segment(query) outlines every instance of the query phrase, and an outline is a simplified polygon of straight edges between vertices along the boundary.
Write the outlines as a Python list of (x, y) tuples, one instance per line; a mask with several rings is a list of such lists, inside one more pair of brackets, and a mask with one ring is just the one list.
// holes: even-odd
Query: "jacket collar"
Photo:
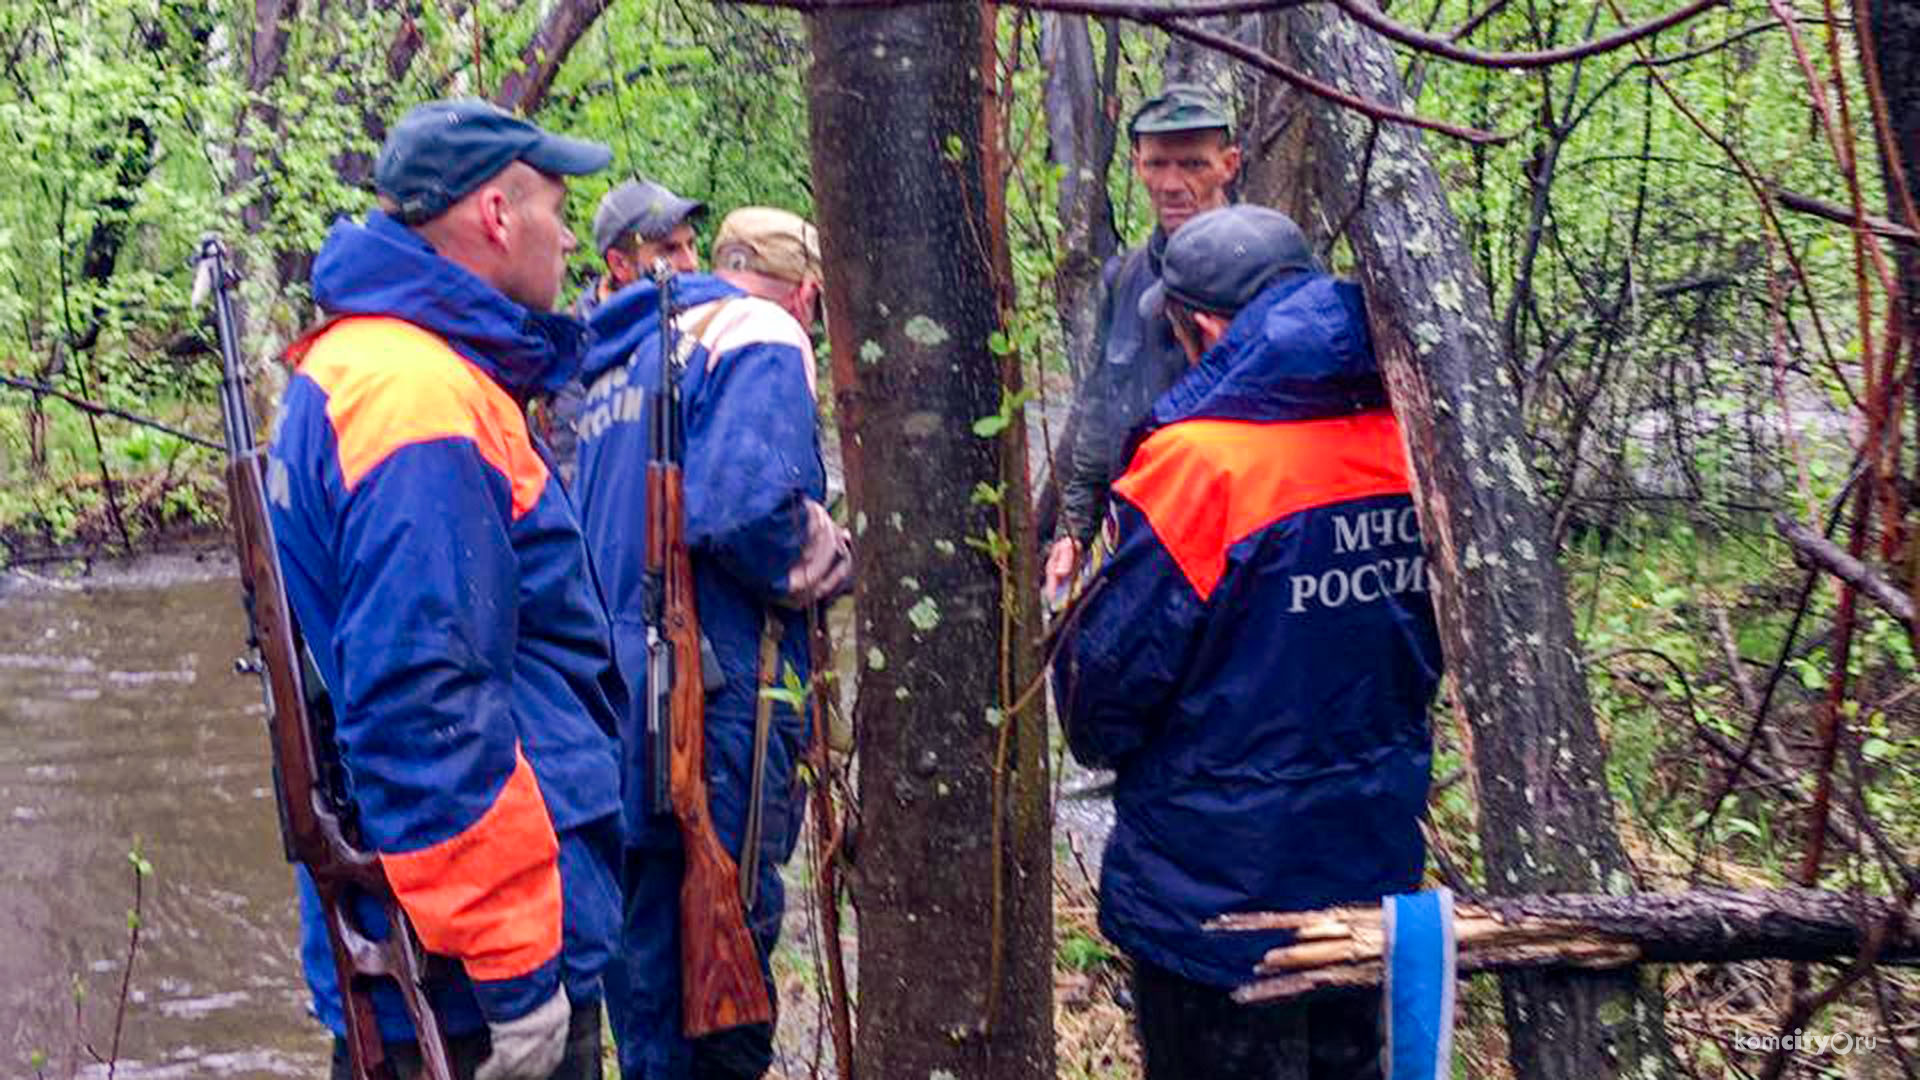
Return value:
[(1157, 428), (1188, 419), (1226, 419), (1262, 422), (1322, 419), (1385, 407), (1387, 399), (1369, 337), (1360, 288), (1313, 271), (1286, 275), (1271, 284), (1236, 315), (1223, 337), (1157, 402), (1132, 439), (1136, 442)]
[(343, 217), (335, 223), (313, 266), (314, 301), (329, 315), (385, 315), (411, 322), (442, 337), (453, 348), (516, 396), (558, 390), (576, 373), (585, 352), (586, 327), (568, 316), (530, 310), (438, 252), (418, 233), (378, 210), (371, 212), (363, 226)]
[[(591, 346), (581, 372), (581, 379), (590, 384), (608, 369), (624, 364), (630, 355), (657, 328), (660, 293), (650, 279), (642, 279), (617, 291), (594, 307), (590, 320)], [(743, 290), (707, 273), (680, 273), (673, 278), (673, 300), (677, 313), (720, 298), (746, 295)], [(676, 320), (684, 330), (684, 320)]]

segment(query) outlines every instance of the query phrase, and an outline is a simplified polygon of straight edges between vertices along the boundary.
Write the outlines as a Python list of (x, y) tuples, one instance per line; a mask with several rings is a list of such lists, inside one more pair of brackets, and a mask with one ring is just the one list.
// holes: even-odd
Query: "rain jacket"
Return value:
[[(691, 554), (698, 620), (724, 678), (706, 694), (706, 761), (711, 811), (720, 841), (738, 862), (749, 800), (750, 765), (763, 629), (770, 617), (779, 639), (775, 679), (810, 677), (805, 614), (779, 604), (806, 535), (806, 501), (823, 501), (825, 481), (818, 440), (811, 345), (801, 327), (784, 310), (705, 273), (675, 277), (676, 324), (685, 361), (680, 382), (686, 541)], [(685, 1076), (689, 1050), (679, 1035), (678, 897), (681, 841), (674, 819), (647, 806), (648, 742), (644, 737), (646, 672), (645, 475), (650, 453), (651, 393), (660, 382), (659, 292), (650, 280), (629, 285), (597, 307), (591, 323), (595, 341), (582, 375), (588, 394), (577, 427), (580, 440), (579, 493), (587, 539), (612, 613), (615, 646), (631, 700), (621, 727), (628, 832), (627, 917), (621, 951), (627, 999), (608, 1005), (627, 1077)], [(795, 768), (808, 734), (804, 718), (783, 702), (775, 704), (763, 799), (757, 900), (749, 919), (765, 965), (778, 934), (784, 896), (777, 867), (790, 857), (804, 811)]]
[(1096, 532), (1106, 510), (1109, 485), (1124, 463), (1128, 436), (1158, 398), (1187, 372), (1187, 361), (1165, 318), (1143, 319), (1136, 308), (1143, 293), (1160, 279), (1160, 258), (1168, 235), (1157, 226), (1145, 245), (1111, 259), (1103, 270), (1103, 295), (1094, 360), (1075, 396), (1074, 414), (1067, 430), (1074, 432), (1063, 485), (1056, 534), (1077, 539), (1084, 550)]
[[(585, 400), (585, 388), (577, 375), (567, 380), (546, 399), (540, 423), (536, 425), (545, 440), (556, 471), (569, 489), (574, 489), (577, 483), (578, 443), (576, 428)], [(584, 324), (602, 302), (603, 277), (596, 277), (589, 282), (571, 309), (572, 316)]]
[[(527, 428), (522, 403), (576, 368), (584, 332), (573, 320), (527, 310), (433, 250), (417, 233), (376, 211), (365, 224), (336, 223), (314, 264), (314, 299), (333, 320), (288, 350), (296, 369), (277, 420), (266, 481), (276, 540), (292, 605), (334, 703), (340, 754), (363, 842), (375, 851), (427, 950), (461, 962), (434, 998), (444, 1027), (454, 1034), (523, 1015), (564, 984), (576, 1004), (596, 1000), (618, 922), (619, 781), (614, 733), (625, 692), (612, 665), (609, 624), (591, 576), (575, 513)], [(317, 1015), (338, 1034), (343, 1028), (336, 974), (311, 885), (302, 873), (303, 957)], [(412, 1037), (395, 994), (377, 999), (385, 1038)], [(362, 919), (384, 934), (384, 922), (368, 904)]]
[(1440, 676), (1441, 659), (1403, 446), (1373, 359), (1358, 288), (1303, 272), (1273, 283), (1237, 314), (1223, 338), (1155, 406), (1134, 437), (1129, 467), (1113, 486), (1118, 545), (1064, 646), (1055, 674), (1071, 748), (1081, 762), (1114, 768), (1116, 821), (1102, 865), (1101, 929), (1126, 952), (1194, 981), (1219, 986), (1243, 984), (1279, 934), (1206, 932), (1202, 923), (1225, 912), (1310, 909), (1405, 890), (1417, 884), (1425, 858), (1419, 827), (1429, 781), (1430, 737), (1425, 715)]

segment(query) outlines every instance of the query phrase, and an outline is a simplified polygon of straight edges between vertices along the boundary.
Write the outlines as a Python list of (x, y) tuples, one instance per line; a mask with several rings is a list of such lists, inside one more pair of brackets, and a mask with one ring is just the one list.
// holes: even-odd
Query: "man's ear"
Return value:
[(490, 245), (505, 248), (512, 228), (513, 202), (500, 186), (490, 185), (482, 189), (475, 208), (480, 218), (481, 231)]
[(1229, 145), (1223, 153), (1223, 162), (1228, 170), (1229, 178), (1237, 177), (1242, 163), (1242, 153), (1239, 145)]

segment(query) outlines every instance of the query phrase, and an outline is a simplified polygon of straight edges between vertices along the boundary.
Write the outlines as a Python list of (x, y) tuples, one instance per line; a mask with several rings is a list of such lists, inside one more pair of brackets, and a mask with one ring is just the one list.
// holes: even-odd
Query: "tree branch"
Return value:
[(612, 0), (564, 0), (551, 10), (521, 53), (519, 68), (508, 74), (492, 97), (495, 104), (524, 115), (531, 115), (539, 110), (559, 70), (578, 41), (609, 6)]
[(1730, 0), (1697, 0), (1654, 19), (1607, 35), (1560, 48), (1527, 52), (1484, 52), (1456, 45), (1454, 35), (1436, 35), (1396, 21), (1385, 15), (1369, 0), (1332, 0), (1338, 8), (1356, 20), (1394, 42), (1419, 52), (1470, 65), (1494, 68), (1534, 68), (1558, 65), (1615, 50), (1684, 22), (1712, 8), (1725, 5)]
[(37, 395), (51, 396), (64, 401), (90, 414), (110, 416), (159, 431), (195, 445), (221, 452), (226, 449), (223, 445), (175, 428), (157, 420), (72, 394), (42, 382), (0, 373), (0, 385)]
[(1917, 627), (1913, 600), (1882, 575), (1812, 529), (1782, 514), (1775, 518), (1775, 528), (1791, 545), (1802, 562), (1823, 570), (1851, 585), (1912, 628)]
[[(1186, 24), (1174, 18), (1159, 16), (1137, 20), (1217, 50), (1277, 77), (1299, 90), (1324, 99), (1378, 121), (1400, 124), (1433, 131), (1476, 144), (1501, 144), (1515, 137), (1457, 125), (1416, 115), (1349, 93), (1294, 69), (1266, 53), (1227, 36)], [(1085, 0), (1066, 0), (1077, 4)], [(1057, 0), (1043, 0), (1049, 5)]]
[[(1836, 204), (1794, 191), (1773, 187), (1770, 192), (1776, 202), (1790, 210), (1836, 223), (1851, 226), (1855, 224), (1851, 211)], [(1908, 244), (1920, 245), (1920, 232), (1879, 216), (1867, 215), (1863, 218), (1867, 228), (1876, 235)]]

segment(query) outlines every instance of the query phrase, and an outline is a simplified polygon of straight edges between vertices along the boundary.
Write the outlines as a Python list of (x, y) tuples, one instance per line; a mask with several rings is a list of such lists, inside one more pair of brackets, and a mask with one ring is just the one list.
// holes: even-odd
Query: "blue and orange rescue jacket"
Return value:
[(1402, 442), (1377, 370), (1357, 287), (1305, 272), (1273, 283), (1236, 316), (1223, 338), (1159, 401), (1134, 435), (1129, 467), (1113, 486), (1117, 547), (1057, 658), (1056, 689), (1076, 758), (1115, 769), (1116, 822), (1101, 868), (1101, 926), (1131, 956), (1195, 981), (1222, 987), (1243, 984), (1279, 934), (1206, 932), (1202, 923), (1225, 912), (1310, 909), (1409, 889), (1420, 878), (1425, 854), (1419, 828), (1429, 780), (1430, 742), (1426, 713), (1440, 676), (1441, 658)]
[[(522, 402), (564, 379), (578, 364), (585, 330), (570, 319), (529, 311), (434, 251), (418, 234), (376, 211), (365, 224), (336, 223), (314, 265), (314, 299), (333, 320), (289, 350), (295, 365), (272, 442), (268, 484), (273, 523), (291, 602), (334, 702), (339, 749), (364, 843), (378, 852), (394, 889), (429, 951), (457, 959), (462, 972), (435, 991), (443, 1025), (454, 1034), (522, 1015), (564, 983), (574, 1001), (595, 1001), (618, 926), (619, 781), (614, 733), (625, 692), (612, 665), (609, 624), (590, 572), (575, 513), (527, 429)], [(338, 1033), (342, 1027), (337, 979), (311, 887), (302, 873), (303, 956), (317, 1016)], [(384, 992), (376, 1002), (387, 1039), (411, 1036), (397, 998)]]
[[(760, 680), (760, 641), (768, 616), (774, 618), (780, 641), (774, 681), (790, 670), (802, 682), (810, 673), (804, 613), (778, 604), (806, 536), (805, 502), (824, 500), (825, 475), (819, 448), (810, 341), (785, 311), (708, 274), (680, 274), (675, 279), (676, 323), (685, 360), (681, 384), (686, 541), (692, 556), (698, 621), (719, 662), (724, 682), (706, 698), (706, 758), (715, 828), (736, 859), (746, 811), (754, 713)], [(645, 796), (649, 749), (643, 734), (646, 671), (645, 472), (650, 454), (651, 392), (660, 384), (659, 293), (651, 281), (640, 281), (599, 304), (590, 321), (595, 339), (581, 377), (588, 391), (577, 427), (580, 443), (579, 492), (584, 528), (612, 616), (616, 655), (631, 692), (622, 728), (629, 842), (639, 847), (678, 844), (673, 818), (649, 812)], [(802, 716), (783, 702), (776, 705), (764, 823), (761, 897), (780, 898), (777, 864), (789, 854), (799, 826), (800, 804), (780, 781), (791, 777), (808, 733)]]

